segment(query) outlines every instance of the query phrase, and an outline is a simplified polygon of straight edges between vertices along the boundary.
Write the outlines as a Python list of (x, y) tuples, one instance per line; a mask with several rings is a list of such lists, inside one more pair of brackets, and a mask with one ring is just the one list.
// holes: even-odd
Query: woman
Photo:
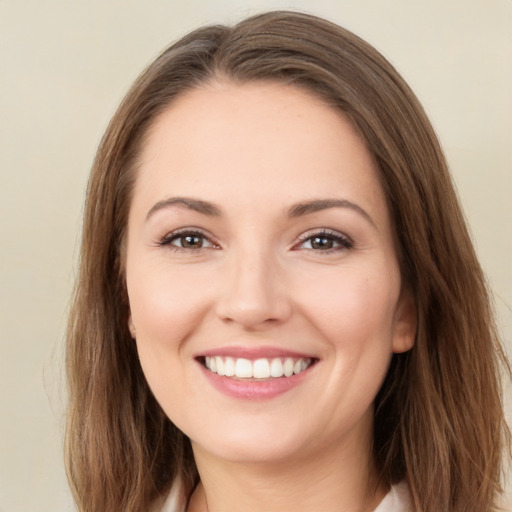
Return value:
[(95, 160), (87, 193), (80, 271), (68, 332), (69, 419), (68, 424), (68, 473), (80, 509), (84, 511), (330, 510), (448, 512), (496, 510), (503, 448), (507, 440), (498, 375), (502, 355), (485, 285), (437, 139), (418, 101), (390, 64), (367, 43), (329, 22), (305, 14), (274, 12), (248, 19), (231, 28), (218, 26), (196, 30), (169, 48), (138, 78), (110, 123)]

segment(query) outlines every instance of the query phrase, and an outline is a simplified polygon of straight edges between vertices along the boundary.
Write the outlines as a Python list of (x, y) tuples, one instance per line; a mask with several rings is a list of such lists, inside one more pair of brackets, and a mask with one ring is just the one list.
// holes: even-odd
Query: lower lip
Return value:
[(249, 400), (267, 400), (278, 396), (288, 391), (301, 384), (310, 372), (311, 366), (305, 370), (298, 374), (290, 377), (284, 377), (258, 381), (259, 380), (239, 380), (219, 375), (210, 371), (201, 365), (201, 367), (205, 376), (215, 389), (228, 396), (240, 399)]

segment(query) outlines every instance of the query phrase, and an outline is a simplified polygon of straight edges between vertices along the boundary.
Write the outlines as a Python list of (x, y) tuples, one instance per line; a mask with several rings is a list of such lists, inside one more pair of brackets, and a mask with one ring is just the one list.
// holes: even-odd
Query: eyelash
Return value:
[(336, 244), (340, 244), (336, 247), (332, 247), (325, 249), (308, 248), (304, 250), (326, 253), (330, 253), (352, 249), (354, 245), (351, 239), (344, 235), (336, 231), (324, 229), (318, 232), (310, 232), (306, 233), (300, 237), (300, 243), (293, 247), (298, 248), (308, 241), (311, 241), (315, 239), (326, 239)]
[[(196, 251), (212, 247), (214, 248), (218, 248), (218, 245), (213, 242), (206, 234), (199, 230), (189, 229), (186, 228), (181, 230), (175, 231), (167, 234), (156, 244), (159, 246), (167, 246), (176, 251), (185, 251), (189, 250)], [(174, 241), (188, 236), (200, 238), (207, 241), (211, 245), (207, 247), (191, 248), (181, 247), (172, 243)]]
[[(161, 247), (166, 245), (176, 251), (197, 251), (210, 248), (220, 248), (213, 240), (200, 230), (186, 229), (175, 231), (167, 234), (156, 244)], [(328, 253), (352, 249), (354, 245), (352, 241), (346, 236), (336, 231), (324, 229), (317, 232), (309, 232), (301, 235), (299, 243), (293, 246), (292, 250), (298, 250), (307, 242), (316, 239), (325, 239), (339, 246), (331, 247), (326, 249), (304, 248), (304, 250), (317, 252)], [(183, 247), (173, 244), (174, 241), (188, 237), (196, 237), (208, 242), (210, 245), (206, 247), (190, 248), (192, 247)]]

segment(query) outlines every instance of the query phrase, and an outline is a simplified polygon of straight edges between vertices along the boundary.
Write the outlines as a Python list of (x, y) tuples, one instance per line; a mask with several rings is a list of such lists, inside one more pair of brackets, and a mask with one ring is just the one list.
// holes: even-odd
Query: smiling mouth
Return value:
[(218, 375), (240, 380), (265, 380), (291, 377), (299, 374), (303, 372), (313, 365), (317, 360), (313, 358), (295, 358), (291, 357), (281, 358), (261, 358), (253, 360), (244, 358), (240, 358), (217, 356), (205, 356), (197, 359), (203, 366), (210, 371)]

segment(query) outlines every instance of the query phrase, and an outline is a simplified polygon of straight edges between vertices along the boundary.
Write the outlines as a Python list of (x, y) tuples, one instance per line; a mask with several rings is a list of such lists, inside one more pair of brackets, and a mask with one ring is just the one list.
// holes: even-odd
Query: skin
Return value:
[[(374, 161), (348, 119), (308, 92), (284, 84), (264, 83), (238, 85), (227, 82), (215, 82), (181, 95), (153, 124), (143, 148), (128, 223), (126, 274), (132, 324), (142, 367), (152, 391), (171, 420), (190, 437), (201, 481), (189, 504), (189, 511), (219, 512), (233, 510), (372, 511), (388, 490), (377, 482), (371, 455), (373, 402), (386, 373), (392, 354), (412, 348), (417, 320), (412, 299), (402, 285), (391, 220)], [(268, 399), (252, 400), (228, 396), (212, 386), (196, 356), (204, 351), (234, 346), (275, 348), (308, 354), (315, 362), (291, 390)], [(293, 205), (319, 199), (350, 201), (337, 206), (290, 217)], [(218, 216), (202, 213), (180, 203), (164, 204), (172, 197), (193, 198), (216, 205)], [(182, 229), (197, 232), (194, 247), (181, 247), (185, 239), (172, 233)], [(326, 245), (313, 244), (317, 235)]]

